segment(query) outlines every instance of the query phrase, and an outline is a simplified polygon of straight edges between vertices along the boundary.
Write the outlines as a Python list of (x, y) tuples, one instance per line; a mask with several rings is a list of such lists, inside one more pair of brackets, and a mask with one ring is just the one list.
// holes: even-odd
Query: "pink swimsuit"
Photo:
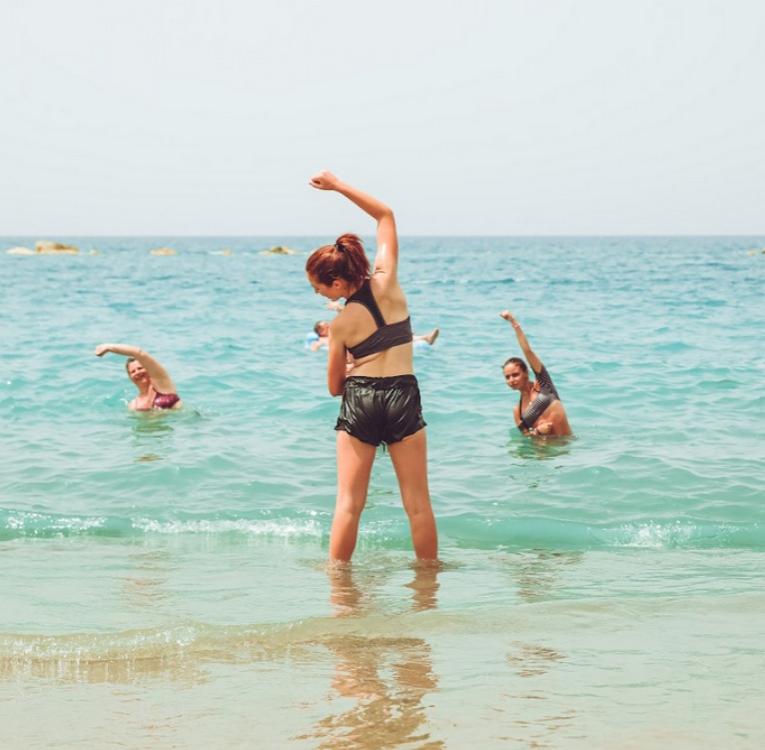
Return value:
[(152, 409), (171, 409), (180, 401), (180, 397), (174, 393), (162, 394), (164, 393), (155, 392), (155, 396), (152, 405), (149, 409), (136, 409), (136, 411), (149, 411)]

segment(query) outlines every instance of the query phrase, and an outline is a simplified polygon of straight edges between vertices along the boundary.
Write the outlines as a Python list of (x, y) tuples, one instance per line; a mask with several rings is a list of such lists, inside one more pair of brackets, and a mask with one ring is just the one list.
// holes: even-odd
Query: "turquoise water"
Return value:
[[(5, 746), (250, 747), (254, 736), (263, 747), (525, 747), (761, 746), (765, 733), (757, 720), (765, 599), (762, 568), (765, 545), (764, 255), (747, 252), (765, 246), (764, 238), (404, 238), (401, 273), (417, 333), (442, 328), (435, 346), (416, 349), (415, 362), (428, 424), (431, 488), (440, 533), (442, 570), (412, 568), (408, 529), (388, 456), (379, 451), (353, 569), (333, 572), (324, 565), (334, 494), (334, 421), (339, 403), (325, 392), (325, 354), (308, 352), (303, 343), (315, 320), (331, 316), (303, 278), (305, 253), (327, 238), (73, 238), (80, 256), (0, 256), (2, 287), (0, 378), (0, 550), (6, 571), (0, 591), (0, 738)], [(511, 329), (497, 314), (504, 307), (514, 311), (561, 392), (576, 436), (559, 443), (533, 443), (511, 425), (515, 395), (505, 387), (499, 365), (518, 351)], [(140, 344), (167, 365), (186, 404), (181, 413), (135, 415), (124, 406), (134, 393), (120, 357), (91, 354), (103, 340)], [(295, 247), (296, 256), (261, 256), (272, 243)], [(176, 257), (150, 256), (150, 247), (175, 246)], [(41, 711), (52, 719), (46, 729), (35, 719)], [(0, 248), (31, 242), (6, 237)], [(12, 698), (29, 710), (9, 711)]]

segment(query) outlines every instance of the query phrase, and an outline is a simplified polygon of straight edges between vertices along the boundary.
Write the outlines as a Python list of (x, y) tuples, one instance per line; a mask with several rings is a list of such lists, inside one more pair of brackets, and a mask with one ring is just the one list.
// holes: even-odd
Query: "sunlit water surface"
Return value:
[[(263, 748), (760, 747), (765, 740), (761, 711), (765, 609), (765, 393), (763, 389), (765, 255), (747, 252), (765, 245), (763, 238), (588, 239), (404, 238), (401, 273), (417, 333), (442, 328), (434, 347), (418, 346), (414, 357), (428, 424), (431, 488), (440, 531), (442, 567), (413, 567), (407, 526), (388, 455), (379, 451), (354, 566), (333, 571), (324, 564), (334, 496), (334, 421), (339, 403), (325, 393), (325, 352), (311, 353), (303, 344), (315, 320), (331, 316), (304, 278), (305, 253), (327, 238), (193, 239), (75, 239), (80, 256), (0, 256), (0, 422), (3, 433), (0, 474), (0, 739), (3, 747)], [(497, 314), (506, 306), (515, 312), (562, 394), (576, 436), (564, 442), (533, 443), (512, 427), (514, 396), (502, 382), (500, 363), (518, 351), (511, 329)], [(119, 357), (95, 358), (92, 351), (103, 340), (139, 344), (167, 364), (186, 404), (180, 413), (131, 415), (124, 406), (134, 393)], [(260, 249), (286, 243), (300, 254), (268, 257)], [(175, 257), (152, 257), (150, 247), (175, 246)], [(31, 243), (23, 238), (7, 238), (0, 247)]]

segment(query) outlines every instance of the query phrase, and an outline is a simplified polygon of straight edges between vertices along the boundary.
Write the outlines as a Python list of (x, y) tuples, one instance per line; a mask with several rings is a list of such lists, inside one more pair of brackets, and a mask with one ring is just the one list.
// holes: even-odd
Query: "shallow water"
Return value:
[[(265, 257), (258, 250), (279, 243), (306, 252), (323, 239), (77, 239), (81, 256), (0, 257), (2, 284), (0, 379), (0, 560), (5, 562), (0, 627), (0, 739), (6, 747), (397, 747), (761, 746), (765, 735), (758, 717), (765, 596), (762, 572), (765, 539), (764, 255), (747, 255), (763, 238), (586, 239), (416, 238), (402, 241), (402, 276), (417, 333), (441, 326), (435, 347), (417, 347), (415, 361), (428, 427), (431, 485), (441, 540), (441, 570), (413, 568), (408, 533), (388, 455), (379, 451), (353, 569), (329, 571), (324, 563), (334, 495), (334, 421), (339, 403), (325, 394), (325, 355), (303, 347), (314, 320), (330, 316), (303, 278), (305, 256)], [(511, 427), (514, 396), (503, 384), (499, 365), (518, 348), (498, 311), (512, 309), (555, 380), (576, 435), (568, 441), (533, 443)], [(102, 340), (138, 343), (167, 364), (186, 403), (181, 413), (135, 415), (124, 408), (132, 393), (120, 357), (95, 358), (91, 352)], [(177, 257), (150, 257), (148, 249), (163, 244), (178, 248)], [(9, 237), (0, 247), (30, 243)]]

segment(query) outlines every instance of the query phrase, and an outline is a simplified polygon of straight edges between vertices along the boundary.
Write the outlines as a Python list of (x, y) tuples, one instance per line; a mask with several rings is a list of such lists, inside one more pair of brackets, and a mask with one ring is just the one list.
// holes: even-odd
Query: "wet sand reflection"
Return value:
[[(328, 716), (318, 722), (308, 737), (321, 740), (317, 747), (348, 750), (362, 750), (385, 747), (394, 748), (415, 743), (423, 750), (436, 750), (444, 747), (444, 743), (429, 736), (426, 707), (423, 702), (426, 694), (437, 689), (438, 681), (433, 669), (430, 645), (424, 639), (413, 637), (366, 637), (359, 635), (329, 637), (322, 642), (337, 660), (331, 685), (336, 697), (355, 701), (346, 711)], [(373, 603), (357, 586), (350, 566), (337, 566), (328, 571), (331, 588), (330, 598), (336, 617), (359, 617), (371, 608)], [(408, 587), (412, 589), (412, 610), (417, 611), (436, 608), (438, 566), (417, 566)]]

